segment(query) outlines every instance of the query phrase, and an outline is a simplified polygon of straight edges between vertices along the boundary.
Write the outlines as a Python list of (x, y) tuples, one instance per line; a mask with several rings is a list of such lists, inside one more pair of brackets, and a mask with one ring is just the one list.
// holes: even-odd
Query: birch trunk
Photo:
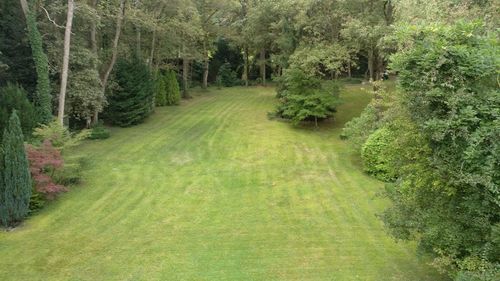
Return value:
[(66, 25), (65, 30), (64, 45), (63, 62), (61, 74), (61, 85), (59, 97), (58, 112), (58, 121), (62, 127), (64, 124), (64, 119), (65, 99), (67, 86), (68, 72), (69, 63), (70, 47), (71, 34), (73, 17), (74, 7), (74, 0), (68, 0), (67, 17)]

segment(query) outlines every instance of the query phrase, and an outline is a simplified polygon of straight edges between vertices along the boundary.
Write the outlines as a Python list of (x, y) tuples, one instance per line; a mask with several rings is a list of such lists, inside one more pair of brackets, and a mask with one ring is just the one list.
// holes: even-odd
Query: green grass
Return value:
[(85, 143), (77, 149), (77, 155), (88, 155), (91, 165), (85, 173), (85, 183), (73, 189), (13, 232), (0, 232), (0, 280), (437, 280), (438, 276), (425, 262), (416, 258), (414, 245), (397, 243), (387, 235), (376, 215), (387, 204), (376, 195), (384, 185), (362, 173), (359, 164), (343, 141), (339, 140), (339, 132), (344, 123), (359, 113), (370, 99), (358, 86), (349, 86), (342, 96), (344, 103), (339, 109), (336, 120), (322, 125), (320, 129), (291, 127), (288, 123), (267, 120), (266, 112), (272, 110), (275, 101), (273, 88), (233, 88), (200, 93), (180, 106), (161, 108), (144, 124), (127, 129), (113, 129), (111, 139)]

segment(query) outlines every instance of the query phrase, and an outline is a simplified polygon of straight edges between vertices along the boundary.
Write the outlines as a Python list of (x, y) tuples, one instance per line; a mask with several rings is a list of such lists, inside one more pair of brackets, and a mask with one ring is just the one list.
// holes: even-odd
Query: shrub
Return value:
[(153, 81), (149, 69), (143, 62), (138, 59), (134, 59), (130, 61), (122, 59), (117, 62), (115, 76), (117, 87), (109, 96), (109, 104), (105, 111), (105, 117), (112, 123), (119, 126), (124, 127), (135, 125), (141, 123), (152, 111), (153, 100), (154, 96)]
[(25, 138), (29, 138), (33, 129), (36, 125), (37, 121), (37, 117), (35, 111), (34, 106), (28, 101), (26, 92), (21, 88), (17, 86), (12, 84), (8, 84), (7, 86), (0, 88), (0, 134), (3, 133), (5, 127), (13, 110), (16, 110), (18, 116), (20, 120), (21, 127)]
[(34, 130), (33, 135), (37, 138), (40, 143), (42, 143), (46, 141), (50, 141), (51, 145), (60, 150), (64, 150), (64, 149), (78, 145), (81, 141), (89, 137), (91, 133), (89, 130), (83, 130), (78, 133), (71, 133), (67, 128), (60, 125), (56, 120), (46, 125), (42, 125)]
[(365, 170), (368, 173), (383, 181), (391, 181), (395, 179), (396, 175), (394, 168), (393, 159), (392, 160), (390, 150), (395, 139), (394, 133), (389, 129), (384, 127), (377, 130), (370, 135), (362, 147), (361, 154)]
[(89, 135), (88, 138), (93, 140), (100, 139), (106, 139), (110, 137), (110, 134), (108, 129), (106, 129), (102, 123), (103, 122), (99, 122), (99, 123), (95, 125), (92, 127)]
[(45, 140), (39, 148), (31, 145), (27, 145), (27, 153), (30, 165), (30, 169), (31, 175), (35, 183), (35, 187), (36, 191), (44, 195), (48, 199), (54, 199), (59, 193), (67, 191), (66, 187), (55, 183), (53, 179), (54, 173), (58, 170), (62, 168), (64, 163), (60, 151), (53, 147), (49, 140)]
[(158, 106), (165, 106), (167, 103), (167, 92), (168, 90), (167, 85), (167, 81), (168, 77), (160, 72), (157, 72), (155, 76), (155, 89), (154, 87), (155, 93), (155, 105)]
[(166, 88), (167, 86), (166, 97), (166, 105), (177, 105), (180, 103), (181, 97), (180, 89), (176, 74), (172, 69), (165, 74)]
[(276, 115), (283, 118), (291, 120), (295, 125), (303, 121), (314, 121), (317, 126), (318, 120), (323, 120), (333, 116), (339, 101), (338, 97), (340, 88), (337, 84), (329, 82), (324, 83), (319, 79), (300, 70), (301, 69), (288, 69), (283, 76), (279, 90), (280, 102), (276, 110)]
[(26, 157), (22, 132), (19, 119), (15, 111), (13, 111), (9, 119), (8, 125), (4, 132), (2, 144), (2, 150), (0, 153), (0, 224), (4, 226), (12, 226), (19, 222), (28, 214), (30, 197), (31, 197), (32, 185), (30, 174), (28, 168), (28, 161)]

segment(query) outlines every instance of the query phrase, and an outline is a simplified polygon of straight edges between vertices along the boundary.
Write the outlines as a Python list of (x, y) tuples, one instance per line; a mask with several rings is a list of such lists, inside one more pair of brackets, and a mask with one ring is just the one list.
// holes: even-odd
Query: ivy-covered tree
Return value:
[(117, 87), (109, 96), (109, 104), (105, 111), (106, 118), (113, 124), (123, 127), (134, 125), (140, 123), (151, 113), (152, 109), (154, 94), (154, 88), (152, 76), (147, 65), (137, 58), (131, 60), (119, 59), (116, 66), (115, 80)]
[(33, 1), (30, 6), (26, 0), (20, 0), (26, 18), (28, 37), (30, 42), (31, 48), (36, 70), (37, 76), (36, 93), (34, 99), (39, 123), (45, 124), (49, 123), (53, 118), (52, 111), (52, 98), (50, 84), (48, 59), (43, 47), (42, 37), (38, 29), (36, 18), (36, 8), (35, 1)]
[(3, 151), (0, 158), (0, 165), (2, 169), (0, 170), (2, 182), (0, 184), (0, 224), (6, 227), (15, 225), (21, 221), (28, 214), (29, 208), (29, 203), (32, 191), (32, 184), (29, 170), (29, 166), (24, 145), (24, 141), (19, 119), (15, 111), (13, 111), (9, 119), (8, 126), (4, 131), (2, 146)]

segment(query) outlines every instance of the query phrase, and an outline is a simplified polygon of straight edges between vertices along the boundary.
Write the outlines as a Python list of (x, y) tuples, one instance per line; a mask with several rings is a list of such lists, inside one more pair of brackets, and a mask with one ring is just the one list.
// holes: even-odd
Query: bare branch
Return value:
[(56, 27), (63, 29), (65, 29), (65, 27), (57, 24), (53, 19), (52, 20), (47, 10), (42, 6), (41, 8), (44, 10), (49, 21), (53, 23)]

